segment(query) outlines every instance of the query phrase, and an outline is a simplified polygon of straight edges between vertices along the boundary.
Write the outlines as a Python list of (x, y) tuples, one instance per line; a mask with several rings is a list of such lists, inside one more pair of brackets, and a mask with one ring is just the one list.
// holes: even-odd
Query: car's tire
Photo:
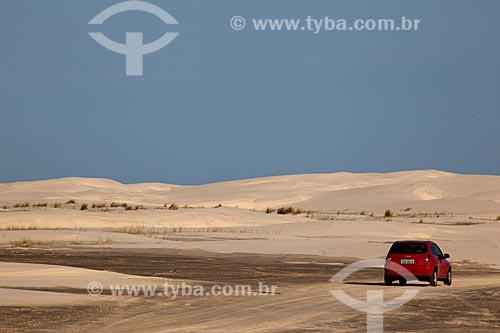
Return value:
[(384, 275), (384, 283), (387, 287), (388, 286), (392, 285), (393, 280), (388, 276), (386, 275)]
[(399, 284), (400, 286), (404, 286), (407, 285), (407, 280), (404, 278), (400, 278), (399, 280)]
[(452, 284), (452, 273), (451, 269), (449, 269), (446, 277), (444, 281), (444, 284), (448, 286), (451, 286)]
[(437, 270), (436, 267), (433, 271), (433, 272), (430, 278), (430, 285), (434, 287), (438, 286), (437, 285), (438, 279), (437, 274)]

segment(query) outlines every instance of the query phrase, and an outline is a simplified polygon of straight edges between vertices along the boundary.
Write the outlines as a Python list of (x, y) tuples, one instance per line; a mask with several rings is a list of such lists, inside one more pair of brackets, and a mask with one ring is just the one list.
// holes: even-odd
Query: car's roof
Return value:
[(427, 240), (397, 240), (399, 241), (395, 241), (395, 243), (428, 243), (432, 241)]

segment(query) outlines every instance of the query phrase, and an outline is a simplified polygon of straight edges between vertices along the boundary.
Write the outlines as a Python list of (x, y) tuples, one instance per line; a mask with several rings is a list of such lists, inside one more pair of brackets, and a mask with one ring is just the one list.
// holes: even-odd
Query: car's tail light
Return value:
[(424, 264), (428, 264), (430, 261), (430, 255), (428, 255), (430, 254), (426, 255), (424, 262)]
[(387, 255), (386, 260), (388, 261), (392, 261), (392, 259), (390, 255)]

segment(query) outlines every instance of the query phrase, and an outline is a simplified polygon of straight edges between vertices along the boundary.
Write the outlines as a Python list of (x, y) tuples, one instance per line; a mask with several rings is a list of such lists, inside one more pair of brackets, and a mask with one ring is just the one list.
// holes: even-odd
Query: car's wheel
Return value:
[(405, 286), (407, 284), (407, 280), (404, 278), (400, 278), (399, 281), (399, 285), (401, 286)]
[(430, 278), (430, 285), (434, 287), (437, 286), (438, 280), (437, 273), (437, 269), (434, 269), (432, 274)]
[(393, 281), (392, 280), (389, 276), (385, 275), (384, 276), (384, 284), (387, 286), (393, 285), (392, 284)]
[(449, 269), (446, 277), (444, 281), (444, 284), (448, 286), (451, 286), (452, 282), (452, 273), (451, 269)]

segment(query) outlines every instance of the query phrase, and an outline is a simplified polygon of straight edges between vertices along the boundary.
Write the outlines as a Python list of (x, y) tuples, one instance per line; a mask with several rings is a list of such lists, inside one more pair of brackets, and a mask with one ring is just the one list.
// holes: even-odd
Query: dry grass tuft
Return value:
[(93, 203), (92, 206), (93, 209), (98, 209), (107, 208), (107, 204), (105, 203)]
[(96, 243), (96, 245), (106, 245), (113, 244), (113, 239), (110, 237), (99, 237)]
[(275, 210), (276, 212), (276, 210), (270, 207), (268, 207), (265, 209), (265, 213), (268, 214), (270, 214), (274, 212)]
[(42, 245), (42, 243), (38, 241), (31, 240), (31, 239), (24, 238), (21, 240), (12, 242), (12, 245), (15, 247), (30, 247)]
[(305, 214), (312, 214), (312, 211), (309, 211), (298, 208), (295, 208), (291, 206), (287, 206), (289, 207), (282, 207), (277, 209), (277, 214), (287, 215), (288, 214), (294, 215)]
[(281, 234), (281, 231), (269, 230), (261, 230), (243, 227), (159, 227), (137, 226), (130, 227), (126, 227), (112, 230), (109, 230), (113, 232), (150, 237), (180, 234), (205, 233), (218, 233), (251, 234)]
[(87, 230), (86, 228), (76, 227), (52, 227), (36, 225), (30, 224), (32, 225), (23, 225), (21, 224), (17, 225), (11, 224), (3, 227), (0, 227), (0, 231), (23, 231), (44, 230), (56, 231), (63, 230), (75, 230), (82, 231)]
[(111, 208), (120, 208), (118, 207), (126, 208), (128, 207), (127, 203), (122, 203), (112, 202), (110, 205)]
[(168, 210), (178, 210), (179, 208), (177, 204), (176, 203), (172, 203), (169, 207), (168, 205)]

